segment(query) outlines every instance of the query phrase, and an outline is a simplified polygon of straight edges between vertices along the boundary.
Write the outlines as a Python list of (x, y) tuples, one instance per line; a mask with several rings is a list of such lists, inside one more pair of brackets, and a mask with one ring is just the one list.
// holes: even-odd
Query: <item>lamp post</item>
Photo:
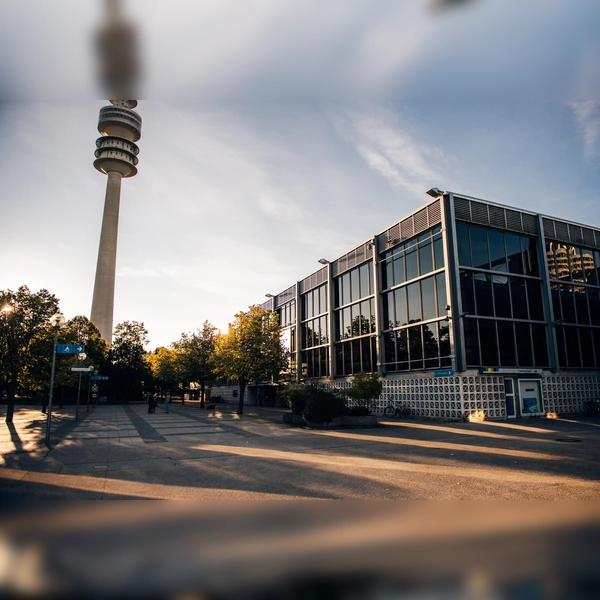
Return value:
[[(77, 396), (75, 420), (78, 421), (79, 411), (80, 398), (81, 386), (81, 381), (82, 373), (83, 372), (79, 371), (78, 392)], [(77, 358), (81, 361), (85, 360), (88, 356), (84, 353), (80, 353)]]
[(54, 381), (56, 358), (56, 354), (58, 338), (58, 330), (65, 325), (66, 321), (65, 317), (60, 313), (55, 313), (50, 319), (50, 323), (54, 328), (54, 338), (52, 360), (50, 386), (48, 407), (47, 412), (46, 435), (45, 444), (49, 449), (50, 445), (50, 438), (51, 418), (53, 394)]

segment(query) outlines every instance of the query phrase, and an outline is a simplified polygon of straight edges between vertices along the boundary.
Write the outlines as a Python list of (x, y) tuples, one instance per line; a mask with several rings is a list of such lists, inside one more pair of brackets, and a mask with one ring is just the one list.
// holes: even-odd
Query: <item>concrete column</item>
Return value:
[(102, 225), (97, 264), (90, 320), (98, 327), (102, 336), (108, 343), (112, 343), (114, 299), (119, 211), (122, 174), (115, 171), (109, 171), (108, 176)]

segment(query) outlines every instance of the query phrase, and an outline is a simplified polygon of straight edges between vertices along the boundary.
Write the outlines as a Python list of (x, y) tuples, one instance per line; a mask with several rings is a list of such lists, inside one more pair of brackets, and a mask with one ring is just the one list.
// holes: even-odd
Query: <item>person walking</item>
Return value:
[(165, 397), (165, 413), (169, 413), (169, 404), (171, 397), (170, 391), (167, 391)]
[(149, 392), (147, 396), (148, 408), (148, 413), (152, 413), (155, 412), (155, 405), (156, 407), (154, 396), (153, 394)]

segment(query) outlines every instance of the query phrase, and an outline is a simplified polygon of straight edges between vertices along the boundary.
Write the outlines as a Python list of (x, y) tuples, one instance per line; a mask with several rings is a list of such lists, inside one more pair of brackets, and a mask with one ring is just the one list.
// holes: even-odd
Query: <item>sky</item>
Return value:
[[(426, 190), (435, 187), (600, 227), (600, 4), (593, 0), (478, 0), (446, 2), (442, 0), (204, 0), (128, 0), (122, 7), (139, 34), (142, 75), (136, 88), (143, 125), (137, 176), (122, 183), (114, 322), (143, 321), (150, 334), (149, 350), (175, 342), (183, 333), (201, 328), (205, 320), (224, 330), (236, 313), (281, 291), (319, 269), (318, 258), (333, 260), (429, 201)], [(57, 296), (66, 318), (90, 312), (106, 180), (93, 166), (98, 110), (108, 103), (97, 79), (94, 33), (106, 17), (101, 0), (1, 0), (0, 17), (0, 289), (45, 288)]]

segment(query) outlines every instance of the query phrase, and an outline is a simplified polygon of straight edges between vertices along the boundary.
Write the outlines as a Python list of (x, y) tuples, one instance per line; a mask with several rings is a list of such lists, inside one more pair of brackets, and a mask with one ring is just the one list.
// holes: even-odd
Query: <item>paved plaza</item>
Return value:
[(216, 410), (201, 410), (196, 402), (172, 404), (168, 415), (160, 403), (155, 413), (149, 414), (145, 403), (93, 406), (88, 414), (83, 406), (77, 422), (73, 407), (58, 408), (53, 415), (50, 450), (43, 445), (46, 419), (37, 407), (17, 407), (13, 424), (0, 423), (0, 492), (7, 506), (49, 499), (161, 498), (166, 499), (577, 499), (600, 499), (600, 422), (597, 418), (543, 419), (476, 423), (383, 420), (377, 428), (321, 430), (285, 425), (282, 420), (283, 409), (247, 406), (243, 416), (237, 416), (234, 405), (218, 404)]

